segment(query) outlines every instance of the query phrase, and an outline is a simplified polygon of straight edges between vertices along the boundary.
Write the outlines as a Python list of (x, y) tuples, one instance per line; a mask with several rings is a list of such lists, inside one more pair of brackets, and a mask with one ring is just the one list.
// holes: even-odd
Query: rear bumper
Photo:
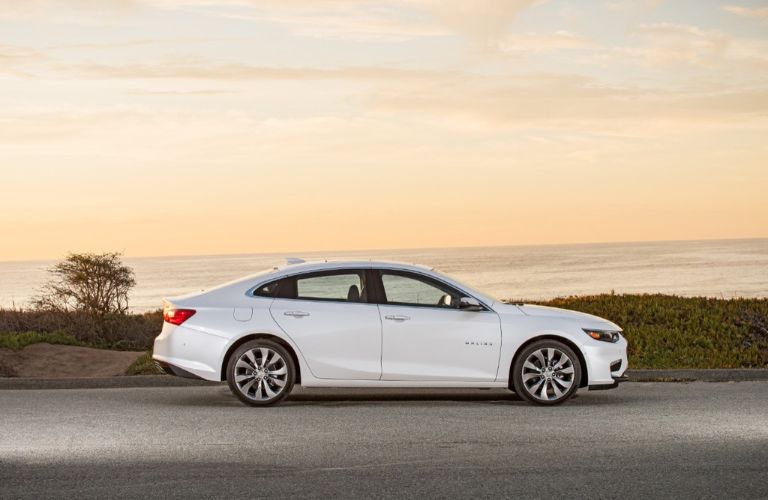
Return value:
[(222, 356), (226, 349), (227, 340), (185, 325), (175, 326), (165, 322), (160, 335), (155, 339), (153, 349), (153, 359), (166, 372), (165, 364), (174, 375), (184, 376), (177, 372), (184, 372), (205, 380), (214, 381), (221, 381), (221, 362)]
[(180, 377), (201, 380), (205, 380), (200, 377), (192, 373), (181, 368), (168, 363), (163, 361), (156, 360), (155, 363), (157, 367), (167, 374)]

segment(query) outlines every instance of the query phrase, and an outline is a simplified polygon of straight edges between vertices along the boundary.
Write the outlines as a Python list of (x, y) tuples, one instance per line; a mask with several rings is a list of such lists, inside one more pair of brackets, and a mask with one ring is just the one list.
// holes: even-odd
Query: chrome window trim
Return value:
[[(305, 274), (312, 274), (317, 272), (350, 270), (348, 271), (361, 270), (395, 271), (420, 275), (439, 282), (447, 286), (458, 290), (470, 297), (476, 300), (489, 311), (496, 312), (487, 301), (477, 297), (474, 293), (470, 293), (465, 287), (458, 284), (447, 281), (432, 271), (432, 274), (418, 269), (406, 268), (390, 266), (376, 266), (372, 265), (367, 267), (350, 266), (340, 265), (341, 266), (326, 267), (304, 271), (290, 272), (285, 272), (279, 276), (266, 276), (256, 284), (247, 289), (245, 295), (250, 298), (258, 298), (275, 300), (277, 297), (266, 297), (255, 295), (255, 291), (262, 286), (273, 281), (278, 281), (285, 278), (296, 277)], [(376, 305), (386, 305), (402, 307), (409, 307), (408, 305), (390, 304), (378, 304), (367, 302), (354, 302), (330, 300), (319, 300), (323, 302), (331, 302)], [(285, 300), (310, 300), (312, 299), (286, 298), (279, 298)]]

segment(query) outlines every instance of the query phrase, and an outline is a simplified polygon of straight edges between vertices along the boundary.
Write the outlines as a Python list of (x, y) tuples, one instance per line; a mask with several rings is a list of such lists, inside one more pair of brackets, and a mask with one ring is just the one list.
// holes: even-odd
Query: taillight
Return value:
[(164, 321), (170, 323), (174, 325), (180, 325), (195, 314), (197, 312), (192, 309), (178, 309), (166, 308), (163, 312), (163, 317)]

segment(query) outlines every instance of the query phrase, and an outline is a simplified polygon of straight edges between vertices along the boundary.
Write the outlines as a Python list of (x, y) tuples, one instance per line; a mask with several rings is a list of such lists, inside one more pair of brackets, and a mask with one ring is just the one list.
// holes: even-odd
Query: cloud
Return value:
[(31, 62), (33, 64), (48, 60), (48, 56), (37, 50), (6, 45), (0, 45), (0, 73), (21, 77), (29, 77), (33, 76), (26, 69)]
[(526, 9), (540, 2), (539, 0), (476, 0), (472, 1), (460, 0), (421, 0), (416, 3), (421, 4), (449, 29), (475, 42), (483, 44), (494, 42), (502, 38), (515, 18)]
[(5, 0), (3, 15), (7, 17), (72, 15), (76, 11), (80, 17), (109, 15), (122, 16), (134, 15), (146, 9), (179, 10), (215, 17), (279, 24), (288, 28), (294, 35), (320, 38), (365, 40), (369, 39), (406, 40), (419, 37), (457, 34), (481, 45), (498, 40), (503, 36), (514, 19), (524, 10), (543, 0), (477, 0), (470, 2), (462, 0), (201, 0), (69, 0), (66, 4), (52, 0)]
[[(116, 2), (124, 7), (183, 8), (209, 15), (278, 24), (299, 35), (323, 37), (398, 39), (458, 33), (485, 47), (513, 56), (552, 51), (587, 51), (550, 57), (548, 53), (527, 66), (563, 71), (562, 66), (573, 68), (586, 57), (599, 58), (607, 67), (588, 67), (589, 74), (602, 75), (605, 81), (576, 75), (524, 74), (526, 65), (512, 65), (504, 58), (469, 60), (469, 69), (458, 71), (451, 61), (441, 70), (386, 66), (392, 52), (364, 66), (344, 66), (345, 54), (327, 65), (305, 66), (297, 59), (287, 60), (284, 67), (259, 64), (258, 54), (218, 51), (219, 58), (159, 56), (156, 50), (123, 51), (117, 54), (94, 54), (94, 60), (81, 60), (82, 55), (55, 53), (58, 60), (49, 59), (31, 63), (31, 52), (0, 46), (0, 70), (23, 67), (53, 80), (64, 81), (62, 95), (71, 92), (71, 99), (80, 99), (93, 80), (125, 81), (103, 86), (104, 99), (110, 99), (108, 92), (117, 91), (122, 100), (128, 94), (201, 96), (201, 103), (213, 106), (204, 96), (229, 92), (228, 86), (246, 94), (254, 89), (282, 89), (283, 85), (235, 85), (230, 82), (308, 81), (302, 89), (311, 90), (317, 81), (362, 83), (366, 86), (322, 85), (322, 92), (331, 89), (346, 111), (363, 103), (361, 112), (396, 113), (408, 120), (433, 119), (495, 127), (537, 127), (610, 131), (616, 124), (631, 128), (637, 124), (736, 121), (766, 116), (765, 88), (768, 78), (754, 68), (768, 68), (768, 40), (738, 38), (719, 30), (674, 23), (649, 23), (635, 27), (626, 46), (609, 47), (570, 31), (538, 32), (511, 32), (516, 17), (538, 3), (534, 0), (478, 1), (396, 0), (387, 6), (379, 1), (329, 0), (291, 2), (244, 0), (136, 0)], [(195, 39), (162, 40), (162, 35), (144, 31), (136, 40), (78, 44), (76, 39), (68, 48), (100, 48), (127, 47), (176, 42), (172, 50), (196, 51)], [(337, 102), (316, 102), (314, 94), (290, 109), (294, 114), (326, 112)], [(165, 80), (167, 85), (158, 88), (141, 80)], [(87, 5), (86, 0), (75, 0), (77, 5)]]
[(136, 10), (140, 5), (140, 0), (68, 0), (64, 1), (50, 0), (3, 0), (0, 18), (13, 19), (21, 19), (40, 16), (53, 17), (63, 14), (72, 14), (73, 10), (91, 15), (104, 15), (123, 14)]
[(641, 24), (630, 33), (630, 39), (635, 43), (628, 45), (602, 48), (587, 56), (578, 60), (583, 63), (602, 65), (621, 65), (632, 64), (641, 70), (643, 66), (664, 68), (668, 79), (679, 78), (688, 74), (688, 69), (697, 68), (702, 71), (733, 71), (732, 77), (738, 76), (740, 80), (750, 79), (756, 81), (763, 81), (761, 75), (753, 71), (746, 71), (756, 66), (768, 66), (768, 41), (764, 39), (751, 39), (734, 37), (719, 30), (709, 30), (689, 25), (668, 23)]
[(731, 41), (730, 37), (717, 30), (704, 30), (694, 26), (667, 23), (643, 24), (636, 30), (635, 35), (642, 38), (646, 48), (641, 53), (658, 62), (684, 62), (700, 64), (724, 57)]
[(374, 1), (363, 0), (199, 0), (3, 0), (0, 18), (13, 19), (26, 19), (35, 18), (58, 19), (81, 22), (88, 18), (121, 17), (135, 16), (148, 9), (171, 10), (191, 8), (204, 8), (212, 10), (249, 9), (302, 11), (317, 10), (348, 10), (378, 3)]
[(205, 43), (221, 41), (231, 41), (248, 40), (251, 38), (243, 37), (185, 37), (183, 38), (139, 38), (121, 41), (107, 42), (73, 43), (63, 43), (52, 45), (45, 47), (46, 50), (77, 49), (101, 49), (124, 48), (138, 48), (146, 46), (183, 44), (188, 45), (198, 43)]
[(164, 96), (168, 95), (173, 96), (196, 96), (219, 95), (238, 93), (239, 92), (234, 90), (214, 89), (186, 90), (160, 90), (138, 89), (128, 90), (127, 93), (133, 95), (157, 95)]
[(768, 20), (768, 7), (752, 8), (734, 5), (726, 5), (721, 7), (723, 11), (729, 12), (729, 13), (744, 17), (755, 18), (764, 20)]
[(523, 52), (528, 53), (541, 52), (557, 50), (580, 49), (598, 48), (597, 43), (585, 37), (565, 31), (558, 31), (553, 33), (512, 33), (505, 35), (496, 42), (495, 47), (502, 52), (513, 53)]
[(188, 58), (162, 61), (149, 64), (136, 64), (110, 65), (94, 63), (70, 64), (60, 64), (54, 67), (58, 74), (78, 78), (117, 79), (166, 79), (211, 80), (225, 81), (230, 80), (356, 80), (365, 81), (410, 80), (440, 77), (442, 73), (437, 71), (376, 67), (350, 67), (328, 68), (296, 67), (271, 67), (237, 63), (213, 63), (202, 59)]
[(457, 34), (476, 42), (485, 43), (496, 40), (504, 34), (510, 24), (519, 13), (542, 0), (477, 0), (470, 2), (463, 0), (205, 0), (69, 0), (65, 3), (54, 0), (5, 0), (2, 16), (7, 17), (72, 15), (76, 11), (80, 16), (133, 15), (144, 9), (181, 10), (217, 17), (275, 23), (289, 27), (294, 34), (302, 36), (330, 38), (407, 40), (415, 37)]
[(613, 0), (604, 2), (604, 7), (610, 10), (619, 11), (644, 10), (651, 10), (660, 6), (665, 0)]
[(17, 62), (26, 60), (30, 58), (39, 58), (42, 56), (38, 51), (9, 45), (0, 45), (0, 64)]
[(719, 65), (738, 64), (748, 66), (768, 64), (768, 41), (761, 39), (749, 39), (733, 37), (718, 30), (706, 30), (693, 26), (664, 23), (640, 26), (639, 34), (647, 43), (644, 55), (655, 62), (670, 63), (686, 63), (714, 68)]
[(681, 132), (687, 126), (723, 125), (728, 122), (741, 122), (768, 117), (768, 89), (731, 89), (724, 87), (706, 92), (677, 91), (605, 85), (598, 81), (575, 75), (540, 74), (490, 78), (459, 78), (431, 85), (390, 87), (381, 89), (372, 95), (367, 104), (374, 110), (387, 113), (400, 113), (460, 126), (482, 125), (491, 127), (538, 128), (585, 132), (596, 131), (617, 133), (621, 130), (647, 130), (661, 125), (680, 126)]
[[(542, 0), (475, 0), (471, 2), (464, 0), (323, 0), (292, 2), (280, 2), (272, 0), (233, 0), (233, 2), (224, 2), (223, 7), (236, 3), (250, 8), (244, 11), (240, 9), (234, 11), (224, 8), (191, 9), (196, 12), (226, 18), (276, 23), (289, 27), (295, 35), (323, 38), (376, 39), (405, 40), (418, 37), (458, 34), (480, 45), (494, 42), (504, 36), (513, 20), (524, 10)], [(163, 3), (167, 6), (173, 4), (180, 8), (196, 5), (196, 0), (144, 0), (157, 6)]]
[(452, 34), (448, 30), (434, 23), (412, 21), (386, 13), (352, 12), (345, 11), (337, 12), (327, 9), (320, 12), (295, 11), (291, 12), (259, 11), (251, 13), (230, 12), (207, 9), (187, 9), (187, 11), (223, 18), (276, 24), (288, 29), (293, 35), (313, 38), (363, 40), (385, 40), (400, 41), (423, 37), (444, 36)]

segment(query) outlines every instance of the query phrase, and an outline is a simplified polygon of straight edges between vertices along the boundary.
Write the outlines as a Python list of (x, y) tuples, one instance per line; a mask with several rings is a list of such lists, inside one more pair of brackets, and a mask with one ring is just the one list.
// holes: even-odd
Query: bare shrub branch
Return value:
[(66, 312), (82, 312), (93, 315), (100, 316), (115, 313), (125, 313), (128, 309), (128, 296), (130, 289), (136, 284), (132, 268), (122, 264), (120, 253), (93, 254), (89, 253), (71, 253), (65, 259), (49, 269), (52, 279), (42, 287), (37, 297), (32, 300), (33, 309)]

